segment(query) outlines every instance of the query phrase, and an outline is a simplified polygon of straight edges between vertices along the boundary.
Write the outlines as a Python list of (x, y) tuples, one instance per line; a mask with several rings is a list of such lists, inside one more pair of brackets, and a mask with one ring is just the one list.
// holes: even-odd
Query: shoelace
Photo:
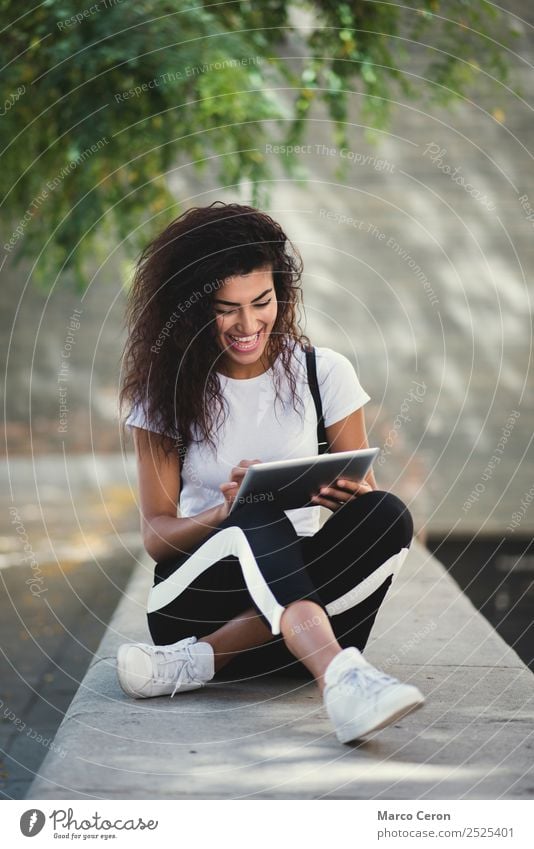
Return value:
[(393, 677), (372, 667), (371, 668), (365, 667), (351, 668), (341, 677), (339, 683), (356, 683), (363, 692), (372, 693), (383, 688), (384, 685), (397, 683)]
[[(177, 658), (175, 649), (158, 648), (155, 653), (157, 672), (157, 676), (154, 681), (175, 681), (175, 685), (170, 698), (174, 697), (177, 690), (182, 683), (190, 683), (194, 678), (194, 662), (188, 647), (185, 647), (181, 650), (186, 652), (187, 659)], [(176, 664), (181, 664), (180, 669), (176, 672)], [(169, 663), (173, 665), (170, 669), (168, 667)]]

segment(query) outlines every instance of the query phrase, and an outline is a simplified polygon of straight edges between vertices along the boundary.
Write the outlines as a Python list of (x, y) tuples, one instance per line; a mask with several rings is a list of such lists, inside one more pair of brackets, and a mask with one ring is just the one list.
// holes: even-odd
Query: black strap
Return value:
[(180, 483), (180, 495), (183, 489), (183, 469), (185, 462), (187, 451), (187, 447), (184, 443), (181, 435), (177, 438), (177, 442), (176, 446), (179, 459), (180, 467), (179, 479)]
[(328, 452), (329, 447), (326, 435), (321, 399), (317, 375), (315, 350), (313, 346), (304, 347), (306, 358), (309, 387), (315, 404), (317, 418), (317, 431), (318, 453), (323, 454)]

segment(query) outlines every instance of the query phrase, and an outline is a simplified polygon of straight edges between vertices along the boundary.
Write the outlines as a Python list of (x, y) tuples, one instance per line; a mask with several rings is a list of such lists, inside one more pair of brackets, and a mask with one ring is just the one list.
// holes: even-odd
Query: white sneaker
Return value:
[(424, 697), (415, 686), (404, 684), (377, 669), (366, 661), (356, 648), (350, 647), (337, 654), (327, 668), (325, 676), (325, 688), (323, 696), (327, 712), (334, 726), (337, 738), (341, 743), (347, 743), (384, 727), (424, 704)]
[(214, 676), (214, 653), (210, 644), (203, 642), (197, 642), (197, 637), (189, 637), (170, 645), (158, 646), (140, 643), (124, 644), (119, 647), (117, 655), (117, 671), (119, 683), (126, 694), (135, 698), (145, 698), (166, 695), (174, 696), (177, 691), (183, 692), (200, 688)]

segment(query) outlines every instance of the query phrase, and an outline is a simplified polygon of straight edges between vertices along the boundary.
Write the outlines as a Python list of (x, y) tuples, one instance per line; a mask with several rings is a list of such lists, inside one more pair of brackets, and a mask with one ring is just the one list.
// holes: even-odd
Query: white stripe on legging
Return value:
[(356, 605), (371, 595), (374, 591), (378, 589), (387, 578), (392, 574), (394, 580), (408, 553), (409, 549), (407, 546), (387, 560), (354, 588), (350, 590), (342, 596), (326, 605), (326, 610), (329, 616), (337, 615)]
[(232, 555), (238, 558), (247, 588), (253, 600), (270, 624), (273, 635), (280, 634), (280, 619), (285, 608), (279, 604), (264, 578), (245, 534), (240, 527), (232, 526), (221, 530), (211, 537), (189, 556), (185, 563), (166, 579), (151, 588), (148, 599), (147, 612), (151, 613), (161, 609), (170, 603), (186, 589), (205, 571), (219, 560)]

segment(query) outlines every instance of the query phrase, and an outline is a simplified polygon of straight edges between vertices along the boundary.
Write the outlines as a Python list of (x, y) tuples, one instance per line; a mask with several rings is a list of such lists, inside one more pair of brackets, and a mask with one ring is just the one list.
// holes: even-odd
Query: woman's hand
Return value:
[(336, 480), (333, 486), (325, 486), (321, 487), (319, 493), (312, 496), (311, 501), (314, 505), (318, 505), (326, 507), (334, 512), (340, 508), (346, 502), (366, 493), (373, 491), (371, 485), (365, 481), (357, 482), (345, 478)]
[(221, 522), (228, 514), (239, 489), (241, 483), (249, 466), (262, 462), (256, 458), (255, 460), (241, 460), (238, 465), (232, 469), (230, 481), (221, 484), (219, 488), (224, 496), (225, 500), (221, 506)]

